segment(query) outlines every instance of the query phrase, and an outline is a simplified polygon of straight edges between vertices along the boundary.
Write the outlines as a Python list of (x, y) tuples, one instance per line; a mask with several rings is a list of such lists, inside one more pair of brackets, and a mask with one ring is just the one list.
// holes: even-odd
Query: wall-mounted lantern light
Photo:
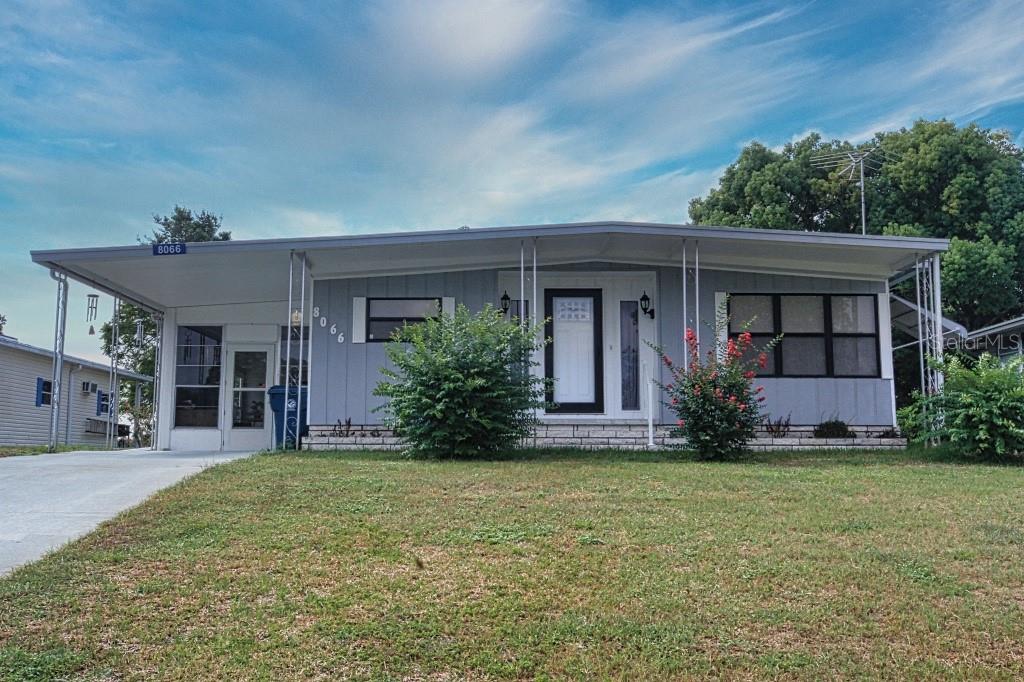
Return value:
[(511, 300), (509, 294), (506, 290), (500, 299), (500, 304), (502, 312), (506, 316), (510, 308)]
[(291, 317), (291, 322), (293, 326), (297, 326), (301, 324), (302, 320), (302, 315), (299, 309), (293, 309)]
[(648, 315), (653, 320), (655, 317), (655, 311), (653, 307), (651, 307), (651, 300), (645, 290), (639, 300), (639, 303), (642, 313)]

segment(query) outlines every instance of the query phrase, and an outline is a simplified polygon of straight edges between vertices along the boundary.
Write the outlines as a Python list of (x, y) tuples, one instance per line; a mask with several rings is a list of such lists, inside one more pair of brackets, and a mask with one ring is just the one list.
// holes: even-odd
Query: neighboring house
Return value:
[[(754, 320), (751, 328), (759, 344), (782, 332), (785, 336), (762, 374), (768, 413), (807, 426), (835, 417), (865, 427), (892, 427), (895, 417), (888, 280), (947, 249), (947, 240), (639, 223), (606, 222), (331, 237), (200, 243), (167, 247), (135, 246), (32, 252), (35, 263), (159, 313), (164, 321), (158, 383), (158, 447), (165, 449), (250, 449), (272, 445), (266, 387), (283, 382), (286, 363), (309, 379), (308, 424), (322, 429), (341, 422), (355, 428), (380, 424), (379, 399), (371, 395), (386, 361), (384, 342), (395, 327), (465, 304), (471, 311), (508, 301), (510, 315), (546, 318), (552, 344), (538, 357), (539, 371), (554, 379), (556, 407), (540, 416), (548, 425), (586, 425), (588, 429), (642, 428), (647, 421), (672, 424), (672, 415), (652, 389), (652, 379), (668, 380), (648, 343), (661, 344), (674, 359), (682, 360), (684, 326), (696, 326), (704, 352), (715, 333), (715, 308), (729, 297), (735, 321)], [(288, 358), (289, 321), (303, 321), (301, 335), (296, 324)]]
[(1016, 357), (1024, 356), (1024, 316), (1014, 318), (978, 329), (967, 334), (962, 344), (963, 349), (975, 355), (989, 353), (998, 357), (1004, 362)]
[[(49, 442), (51, 405), (53, 398), (53, 351), (22, 343), (12, 337), (0, 333), (0, 445), (45, 445)], [(58, 427), (59, 443), (73, 445), (103, 445), (106, 440), (109, 400), (109, 366), (70, 356), (65, 356), (61, 391), (63, 408)], [(149, 377), (121, 370), (120, 378), (148, 382)]]

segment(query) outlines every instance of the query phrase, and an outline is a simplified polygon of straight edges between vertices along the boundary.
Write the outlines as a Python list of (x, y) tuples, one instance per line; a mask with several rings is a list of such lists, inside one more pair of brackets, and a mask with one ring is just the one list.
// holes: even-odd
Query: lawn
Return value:
[(9, 679), (302, 679), (673, 678), (1019, 678), (1024, 675), (1024, 467), (971, 464), (924, 453), (832, 453), (763, 455), (744, 463), (709, 463), (644, 453), (561, 453), (486, 462), (412, 462), (386, 454), (271, 454), (212, 468), (157, 495), (74, 544), (0, 581), (0, 676)]

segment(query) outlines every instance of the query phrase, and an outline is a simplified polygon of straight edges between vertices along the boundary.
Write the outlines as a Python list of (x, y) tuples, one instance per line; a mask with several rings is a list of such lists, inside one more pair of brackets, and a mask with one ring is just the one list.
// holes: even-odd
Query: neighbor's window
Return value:
[(218, 326), (179, 326), (176, 351), (175, 398), (175, 427), (217, 427), (218, 423), (222, 348), (222, 328)]
[(405, 323), (412, 324), (440, 315), (441, 307), (441, 298), (369, 298), (367, 302), (367, 340), (380, 342), (389, 340), (393, 332), (401, 328)]
[(52, 381), (44, 379), (40, 377), (41, 378), (37, 378), (36, 387), (36, 406), (49, 406), (52, 402)]
[(730, 334), (739, 334), (745, 321), (754, 319), (749, 328), (753, 335), (755, 347), (760, 347), (777, 335), (782, 334), (782, 340), (769, 354), (767, 367), (758, 372), (762, 376), (813, 377), (876, 377), (880, 375), (876, 296), (869, 295), (846, 295), (761, 294), (757, 295), (735, 295), (730, 298)]
[[(301, 385), (306, 385), (308, 376), (310, 328), (305, 325), (301, 332), (301, 340), (299, 327), (282, 326), (280, 332), (280, 360), (278, 376), (279, 385), (285, 385), (286, 363), (292, 380), (290, 385), (297, 385), (301, 380)], [(291, 330), (290, 360), (289, 362), (288, 348), (289, 330)], [(301, 350), (302, 359), (301, 368), (299, 363), (300, 357), (300, 340), (305, 347)]]

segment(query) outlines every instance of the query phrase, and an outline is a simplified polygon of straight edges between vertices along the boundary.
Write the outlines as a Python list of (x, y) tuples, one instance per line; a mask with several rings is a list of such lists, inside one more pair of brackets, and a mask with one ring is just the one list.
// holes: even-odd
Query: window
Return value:
[(439, 315), (441, 308), (441, 298), (369, 298), (367, 302), (367, 341), (378, 342), (388, 341), (394, 332), (407, 323), (412, 324)]
[(35, 406), (49, 406), (52, 402), (52, 381), (38, 377), (36, 383), (36, 391)]
[(623, 410), (640, 410), (640, 400), (639, 387), (640, 383), (639, 366), (640, 339), (639, 334), (639, 305), (637, 300), (620, 301), (620, 364), (621, 386), (621, 404)]
[(510, 302), (510, 306), (508, 311), (506, 314), (506, 318), (510, 320), (521, 320), (525, 319), (530, 322), (530, 300), (522, 301), (518, 299), (512, 299)]
[[(301, 340), (305, 346), (302, 351), (302, 367), (299, 366), (300, 346), (300, 330), (298, 326), (291, 327), (282, 325), (280, 336), (280, 361), (278, 375), (278, 381), (279, 385), (285, 385), (286, 367), (286, 361), (291, 378), (291, 385), (297, 385), (301, 380), (301, 385), (307, 385), (307, 368), (309, 364), (309, 350), (310, 330), (308, 326), (303, 327), (301, 334)], [(289, 328), (291, 330), (290, 363), (288, 352)]]
[(176, 351), (175, 400), (175, 427), (218, 427), (218, 422), (222, 349), (222, 328), (218, 326), (179, 326)]
[[(766, 295), (759, 295), (741, 296), (737, 295), (729, 298), (730, 318), (730, 333), (737, 334), (743, 330), (743, 325), (748, 323), (747, 330), (751, 332), (754, 348), (762, 348), (775, 337), (775, 310), (772, 296)], [(771, 376), (775, 374), (775, 359), (776, 349), (768, 351), (769, 356), (766, 367), (757, 369), (759, 376)]]
[(880, 368), (876, 297), (872, 295), (825, 295), (778, 294), (774, 295), (737, 295), (730, 297), (730, 334), (739, 334), (745, 321), (755, 320), (749, 327), (756, 347), (760, 347), (781, 333), (783, 339), (769, 354), (767, 367), (759, 371), (760, 376), (813, 377), (879, 377)]
[(108, 414), (110, 405), (109, 404), (109, 393), (105, 392), (101, 390), (97, 390), (96, 396), (96, 408), (95, 412), (96, 416), (100, 416)]

